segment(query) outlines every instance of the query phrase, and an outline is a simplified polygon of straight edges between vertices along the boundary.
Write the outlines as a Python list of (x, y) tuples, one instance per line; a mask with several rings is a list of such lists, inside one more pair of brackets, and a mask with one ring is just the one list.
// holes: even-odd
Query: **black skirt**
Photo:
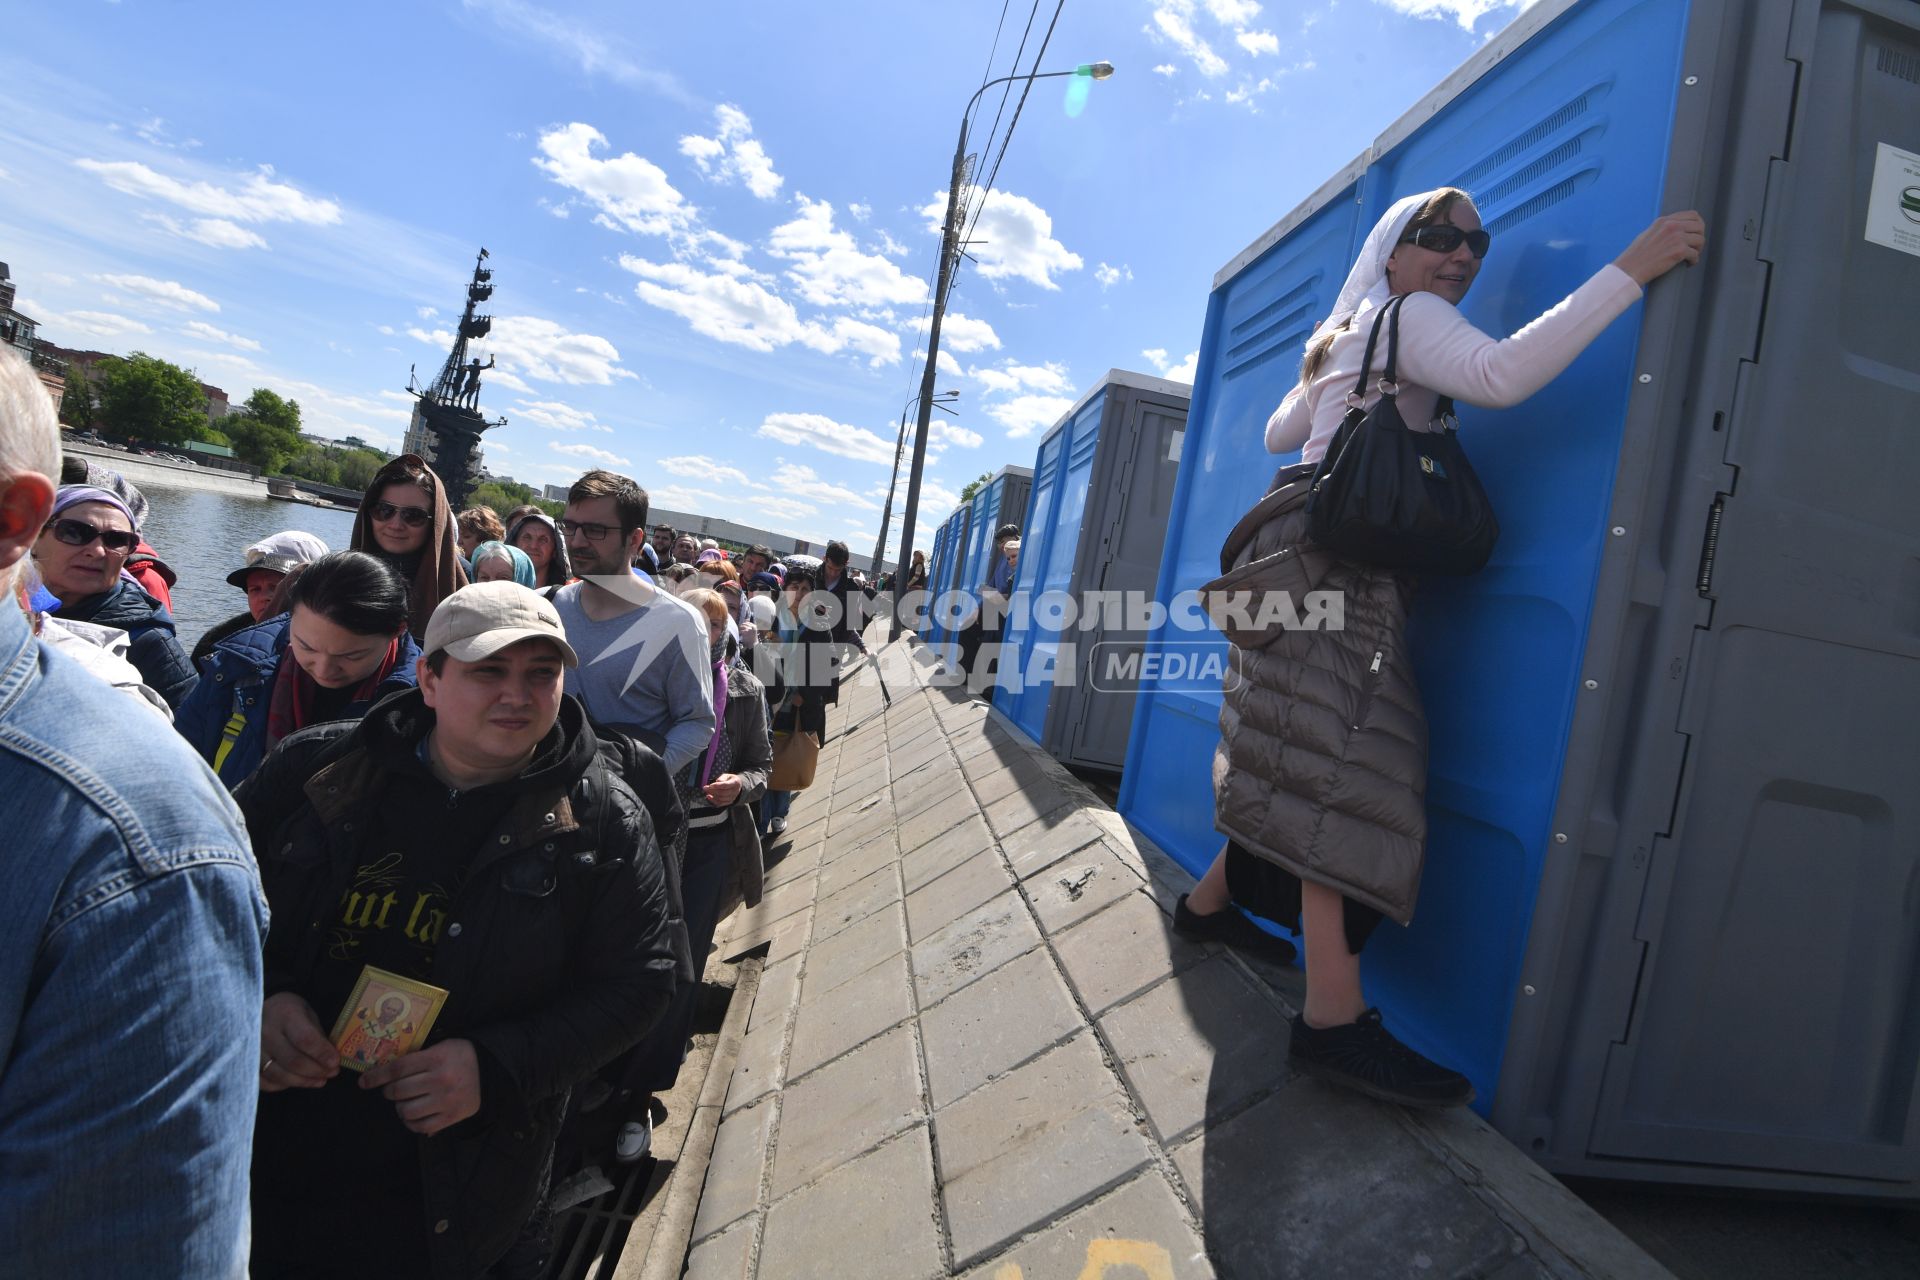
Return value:
[[(1302, 887), (1300, 878), (1284, 868), (1252, 853), (1230, 839), (1227, 844), (1225, 872), (1232, 901), (1243, 909), (1296, 932), (1300, 931)], [(1368, 905), (1343, 897), (1344, 928), (1350, 954), (1359, 955), (1374, 930), (1384, 917), (1382, 913)]]

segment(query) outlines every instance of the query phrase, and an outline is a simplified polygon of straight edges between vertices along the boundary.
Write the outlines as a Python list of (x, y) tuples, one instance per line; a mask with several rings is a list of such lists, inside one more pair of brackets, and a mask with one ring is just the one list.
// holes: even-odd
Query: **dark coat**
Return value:
[(591, 722), (602, 756), (638, 797), (652, 819), (661, 856), (667, 901), (669, 938), (680, 982), (697, 982), (700, 974), (694, 969), (681, 885), (687, 840), (684, 809), (675, 784), (659, 751), (665, 739), (658, 735), (643, 735)]
[(1278, 630), (1263, 648), (1233, 644), (1221, 715), (1222, 738), (1213, 763), (1217, 829), (1256, 855), (1407, 924), (1414, 912), (1424, 856), (1427, 726), (1404, 635), (1412, 583), (1388, 571), (1343, 561), (1316, 549), (1307, 539), (1304, 507), (1312, 466), (1282, 468), (1249, 542), (1222, 555), (1222, 571), (1249, 570), (1259, 561), (1286, 568), (1286, 576), (1260, 585), (1291, 592), (1296, 609), (1308, 590), (1344, 593), (1343, 629)]
[(166, 605), (130, 581), (121, 578), (110, 591), (64, 603), (54, 616), (116, 628), (129, 633), (129, 659), (141, 673), (144, 682), (161, 695), (171, 709), (178, 711), (199, 679), (188, 655), (177, 639), (175, 622)]
[[(290, 627), (288, 614), (238, 631), (215, 645), (202, 665), (200, 683), (176, 712), (175, 727), (209, 764), (231, 791), (257, 768), (266, 753), (267, 720), (273, 684), (282, 662), (294, 660), (286, 654)], [(421, 651), (410, 635), (402, 635), (399, 656), (390, 674), (368, 698), (347, 704), (336, 719), (358, 720), (375, 704), (390, 694), (417, 685), (416, 663)]]
[(727, 668), (728, 694), (725, 727), (732, 749), (731, 771), (742, 779), (742, 790), (728, 811), (731, 828), (731, 888), (747, 906), (757, 905), (763, 892), (764, 854), (758, 831), (757, 811), (772, 771), (772, 751), (764, 685), (744, 664), (736, 659)]
[[(482, 1109), (476, 1116), (419, 1143), (433, 1278), (472, 1277), (493, 1264), (515, 1239), (543, 1193), (545, 1172), (570, 1088), (633, 1044), (656, 1022), (674, 991), (673, 962), (666, 942), (664, 890), (650, 818), (630, 789), (605, 766), (580, 704), (567, 697), (560, 706), (558, 764), (515, 798), (503, 821), (477, 848), (450, 906), (451, 924), (435, 951), (431, 982), (461, 994), (436, 1023), (431, 1039), (465, 1038), (474, 1044), (482, 1066)], [(316, 969), (326, 929), (365, 852), (366, 815), (380, 805), (390, 776), (382, 763), (422, 741), (435, 720), (417, 689), (381, 702), (364, 720), (315, 726), (285, 738), (236, 795), (250, 829), (274, 921), (266, 952), (266, 992), (299, 990)]]

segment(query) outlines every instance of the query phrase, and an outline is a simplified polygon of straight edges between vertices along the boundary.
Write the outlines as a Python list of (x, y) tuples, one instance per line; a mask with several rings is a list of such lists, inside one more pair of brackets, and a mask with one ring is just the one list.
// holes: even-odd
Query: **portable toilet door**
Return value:
[[(1017, 607), (1008, 620), (993, 698), (995, 706), (1035, 743), (1041, 741), (1056, 680), (1055, 671), (1060, 644), (1060, 632), (1030, 607), (1043, 592), (1053, 542), (1061, 535), (1061, 521), (1057, 518), (1062, 496), (1064, 462), (1072, 425), (1086, 408), (1078, 405), (1051, 428), (1041, 441), (1036, 454), (1031, 494), (1023, 521), (1022, 550), (1013, 585), (1013, 597), (1027, 607)], [(1077, 527), (1073, 528), (1070, 540), (1077, 540)]]
[[(1083, 612), (1074, 640), (1077, 656), (1072, 683), (1052, 696), (1044, 746), (1065, 764), (1118, 772), (1125, 762), (1146, 631), (1130, 626), (1131, 611), (1153, 599), (1183, 449), (1190, 387), (1149, 375), (1113, 370), (1106, 377), (1097, 449), (1080, 487), (1085, 506), (1073, 543), (1071, 594)], [(1086, 603), (1093, 592), (1119, 608), (1101, 607), (1096, 626), (1086, 614)], [(1069, 543), (1064, 519), (1057, 525), (1060, 545)]]

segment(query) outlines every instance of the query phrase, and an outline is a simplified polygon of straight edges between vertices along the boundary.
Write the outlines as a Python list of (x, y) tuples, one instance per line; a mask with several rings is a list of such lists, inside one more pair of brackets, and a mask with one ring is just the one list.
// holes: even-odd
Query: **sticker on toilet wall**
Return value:
[(1880, 142), (1877, 149), (1865, 237), (1869, 241), (1920, 257), (1920, 155)]

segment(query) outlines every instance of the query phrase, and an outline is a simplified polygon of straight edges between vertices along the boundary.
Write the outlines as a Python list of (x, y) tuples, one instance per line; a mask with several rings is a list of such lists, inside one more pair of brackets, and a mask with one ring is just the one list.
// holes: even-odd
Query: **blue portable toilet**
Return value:
[(980, 588), (988, 576), (995, 530), (1010, 517), (1002, 512), (1024, 512), (1033, 474), (1030, 468), (1006, 465), (981, 484), (951, 519), (958, 525), (949, 571), (943, 573), (935, 592), (935, 611), (941, 615), (937, 649), (950, 667), (957, 667), (968, 618), (979, 608)]
[(929, 559), (928, 597), (928, 628), (924, 637), (930, 649), (945, 660), (957, 655), (957, 628), (951, 624), (949, 611), (941, 606), (941, 601), (950, 595), (959, 579), (963, 561), (970, 508), (965, 503), (949, 515), (936, 532), (933, 555)]
[(1190, 386), (1133, 371), (1112, 370), (1049, 430), (1038, 445), (1014, 591), (994, 693), (994, 704), (1030, 737), (1067, 765), (1117, 771), (1123, 762), (1133, 712), (1135, 680), (1128, 668), (1145, 642), (1145, 628), (1130, 628), (1124, 603), (1131, 597), (1153, 597), (1184, 437)]
[[(1261, 433), (1373, 221), (1401, 194), (1451, 183), (1473, 192), (1494, 245), (1461, 311), (1495, 337), (1514, 333), (1607, 263), (1660, 211), (1700, 208), (1711, 237), (1701, 267), (1673, 272), (1540, 392), (1508, 411), (1462, 409), (1462, 440), (1496, 505), (1504, 538), (1480, 575), (1420, 585), (1409, 640), (1430, 726), (1427, 867), (1413, 924), (1378, 930), (1362, 962), (1368, 992), (1403, 1039), (1473, 1077), (1482, 1111), (1515, 1143), (1557, 1173), (1911, 1199), (1920, 1189), (1920, 672), (1913, 594), (1919, 560), (1920, 360), (1910, 302), (1920, 291), (1920, 5), (1709, 0), (1540, 0), (1217, 276), (1208, 304), (1186, 447), (1157, 595), (1170, 604), (1217, 574), (1220, 540), (1288, 458), (1265, 455)], [(1119, 803), (1125, 816), (1196, 873), (1216, 855), (1210, 765), (1218, 735), (1218, 690), (1166, 679), (1141, 690)], [(1166, 625), (1149, 648), (1225, 642)]]

